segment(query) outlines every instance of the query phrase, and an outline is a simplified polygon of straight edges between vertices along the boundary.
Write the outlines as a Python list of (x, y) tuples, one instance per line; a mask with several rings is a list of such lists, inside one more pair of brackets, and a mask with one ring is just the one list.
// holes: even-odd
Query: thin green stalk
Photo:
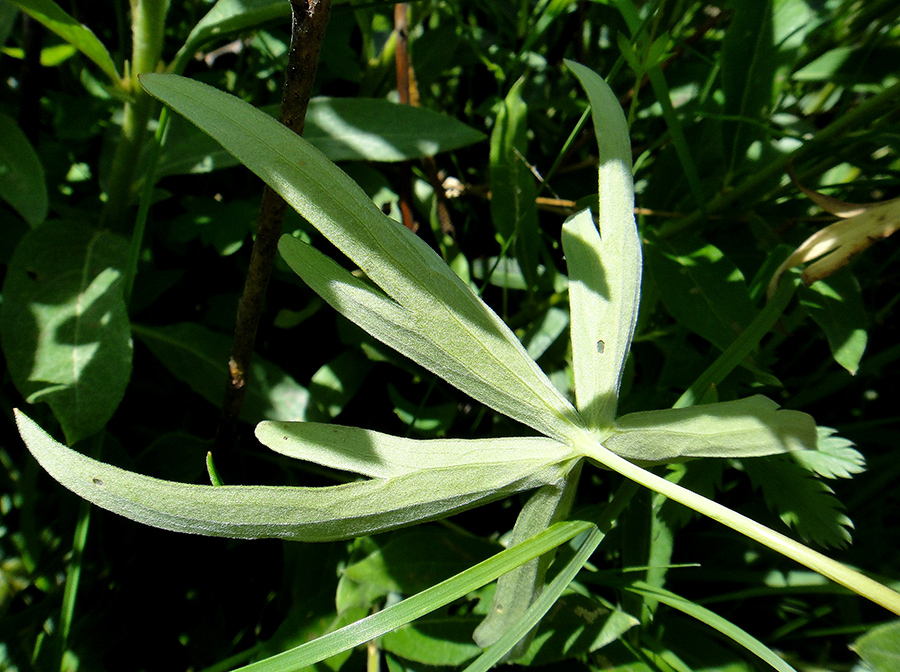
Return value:
[(735, 341), (705, 370), (674, 404), (672, 408), (681, 408), (693, 405), (699, 401), (711, 386), (719, 384), (727, 375), (743, 361), (777, 322), (800, 284), (800, 279), (795, 275), (789, 281), (783, 281), (773, 297)]
[[(59, 666), (63, 670), (68, 638), (73, 620), (76, 601), (82, 567), (83, 554), (87, 539), (90, 523), (92, 504), (87, 500), (82, 499), (79, 504), (78, 516), (72, 543), (71, 557), (68, 564), (60, 617)], [(91, 441), (92, 445), (90, 451), (92, 457), (98, 458), (102, 449), (104, 433), (100, 432)]]
[(159, 120), (150, 157), (148, 162), (147, 171), (144, 176), (142, 190), (138, 206), (138, 211), (130, 242), (128, 259), (123, 286), (124, 301), (128, 304), (132, 295), (134, 283), (137, 274), (141, 251), (150, 207), (152, 203), (153, 190), (156, 182), (156, 171), (165, 141), (168, 129), (170, 116), (167, 108), (163, 108)]
[[(747, 179), (737, 187), (725, 193), (720, 193), (706, 205), (706, 214), (713, 214), (723, 211), (729, 206), (755, 193), (785, 173), (789, 163), (797, 161), (846, 132), (862, 126), (871, 120), (891, 111), (900, 97), (900, 83), (897, 83), (836, 120), (792, 153), (781, 156)], [(662, 241), (694, 228), (706, 219), (706, 215), (699, 209), (682, 219), (670, 223), (662, 227), (658, 235)]]
[(125, 104), (121, 134), (113, 160), (107, 191), (107, 202), (101, 214), (101, 226), (122, 231), (126, 228), (126, 213), (130, 202), (141, 150), (145, 141), (146, 131), (155, 103), (154, 99), (143, 91), (137, 79), (138, 75), (156, 70), (161, 57), (168, 0), (131, 0), (133, 45), (131, 66), (126, 83), (130, 90), (131, 99)]
[(753, 520), (703, 496), (654, 474), (609, 451), (590, 437), (577, 447), (587, 456), (606, 467), (699, 513), (706, 516), (803, 565), (900, 616), (900, 594), (878, 582)]

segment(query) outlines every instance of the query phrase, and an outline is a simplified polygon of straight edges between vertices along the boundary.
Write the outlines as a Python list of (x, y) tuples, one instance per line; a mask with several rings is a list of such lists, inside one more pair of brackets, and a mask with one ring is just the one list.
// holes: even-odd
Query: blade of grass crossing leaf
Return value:
[(667, 590), (638, 581), (628, 585), (624, 586), (625, 590), (636, 593), (655, 600), (684, 613), (700, 621), (724, 635), (761, 659), (780, 672), (797, 672), (794, 668), (761, 642), (739, 627), (715, 613), (701, 606)]
[(578, 284), (576, 292), (593, 293), (590, 302), (594, 313), (583, 313), (589, 306), (577, 307), (584, 299), (576, 299), (576, 307), (572, 315), (572, 335), (573, 357), (581, 363), (576, 385), (588, 388), (586, 395), (578, 390), (579, 408), (588, 414), (590, 426), (594, 429), (610, 426), (614, 420), (622, 374), (635, 328), (639, 303), (642, 265), (640, 244), (633, 212), (634, 200), (630, 141), (626, 121), (620, 105), (606, 82), (590, 69), (570, 61), (565, 62), (579, 79), (589, 98), (600, 155), (599, 182), (600, 203), (599, 208), (600, 237), (590, 231), (586, 220), (582, 218), (572, 223), (569, 230), (577, 232), (569, 241), (580, 243), (571, 249), (577, 258), (575, 267), (570, 268), (570, 283), (573, 278)]
[(537, 193), (533, 177), (523, 157), (527, 147), (527, 105), (520, 95), (525, 79), (520, 79), (513, 86), (501, 105), (491, 137), (490, 158), (491, 193), (490, 208), (492, 221), (504, 244), (511, 241), (529, 292), (533, 289), (537, 279), (538, 251), (540, 240), (537, 210), (535, 200)]
[(238, 672), (292, 672), (362, 644), (440, 608), (487, 584), (524, 563), (548, 552), (580, 534), (596, 527), (587, 521), (567, 521), (556, 524), (527, 541), (505, 550), (473, 567), (418, 594), (355, 623), (296, 648), (242, 668)]
[(799, 274), (794, 274), (789, 281), (783, 281), (776, 293), (741, 334), (697, 379), (681, 396), (672, 407), (681, 408), (695, 404), (711, 386), (717, 385), (753, 351), (761, 340), (772, 328), (776, 323), (800, 284)]
[[(313, 147), (273, 119), (235, 97), (191, 80), (169, 75), (144, 75), (141, 80), (147, 90), (211, 135), (270, 186), (350, 258), (396, 303), (395, 315), (405, 314), (432, 343), (444, 369), (456, 371), (455, 385), (490, 406), (493, 394), (518, 398), (518, 408), (510, 407), (509, 415), (555, 438), (572, 440), (582, 425), (577, 413), (540, 370), (508, 327), (474, 294), (425, 242), (385, 215), (351, 179)], [(279, 248), (287, 257), (303, 243), (284, 236)], [(460, 359), (446, 357), (442, 349), (456, 350)], [(472, 370), (478, 371), (478, 381), (471, 381)], [(481, 363), (486, 356), (490, 364)]]
[[(478, 627), (473, 636), (476, 643), (483, 648), (493, 644), (507, 631), (516, 626), (543, 589), (546, 572), (553, 557), (552, 553), (532, 560), (500, 578), (487, 616)], [(570, 472), (564, 481), (546, 485), (534, 492), (523, 507), (517, 519), (509, 542), (511, 546), (527, 539), (568, 515), (576, 492), (581, 469), (579, 465)], [(534, 636), (534, 630), (529, 630), (514, 646), (510, 653), (514, 660), (526, 651)]]
[(670, 91), (663, 73), (659, 66), (655, 66), (646, 71), (656, 98), (661, 106), (668, 130), (692, 194), (697, 203), (700, 212), (705, 214), (705, 205), (706, 201), (698, 172), (689, 147), (679, 118), (671, 102)]
[(111, 79), (114, 84), (119, 84), (120, 80), (115, 64), (106, 48), (93, 32), (69, 15), (51, 0), (13, 0), (21, 9), (49, 29), (74, 46), (98, 66)]
[(627, 481), (621, 486), (597, 523), (590, 531), (575, 554), (517, 622), (498, 640), (467, 668), (464, 672), (485, 672), (503, 659), (528, 632), (532, 630), (557, 601), (578, 573), (585, 565), (611, 528), (616, 519), (638, 490), (637, 484), (631, 481)]

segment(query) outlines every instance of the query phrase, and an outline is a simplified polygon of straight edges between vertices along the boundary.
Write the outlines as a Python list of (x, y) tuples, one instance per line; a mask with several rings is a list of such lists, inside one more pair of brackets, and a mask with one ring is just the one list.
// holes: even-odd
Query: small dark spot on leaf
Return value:
[(597, 343), (597, 349), (598, 353), (602, 354), (604, 352), (605, 348), (605, 344), (603, 340), (599, 340)]
[(93, 477), (91, 482), (95, 485), (99, 486), (103, 486), (104, 485), (103, 480), (97, 477)]

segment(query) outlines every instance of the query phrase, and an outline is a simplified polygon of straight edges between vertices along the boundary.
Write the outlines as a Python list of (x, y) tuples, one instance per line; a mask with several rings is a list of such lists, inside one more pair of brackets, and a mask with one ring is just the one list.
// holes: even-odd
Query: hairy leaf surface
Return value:
[[(401, 224), (385, 216), (357, 184), (308, 143), (264, 113), (236, 98), (193, 80), (163, 75), (144, 75), (141, 80), (147, 90), (207, 132), (266, 182), (345, 254), (386, 294), (375, 290), (305, 244), (284, 236), (279, 247), (287, 262), (308, 281), (322, 271), (326, 274), (314, 286), (332, 305), (379, 338), (484, 403), (560, 441), (578, 434), (582, 423), (577, 413), (543, 374), (508, 327), (452, 271), (430, 247)], [(307, 264), (315, 264), (316, 271), (302, 270)], [(356, 300), (365, 302), (365, 308), (355, 307)]]
[(183, 484), (147, 477), (88, 458), (58, 443), (29, 418), (17, 410), (16, 415), (19, 430), (31, 452), (49, 474), (70, 490), (95, 504), (136, 521), (171, 531), (234, 538), (277, 538), (301, 541), (325, 541), (357, 537), (441, 517), (561, 479), (572, 465), (551, 463), (546, 459), (530, 459), (419, 470), (392, 478), (368, 480), (321, 488), (269, 486), (210, 486)]
[(569, 266), (572, 341), (576, 391), (578, 407), (593, 429), (609, 427), (615, 417), (622, 374), (634, 332), (640, 300), (642, 257), (633, 211), (634, 199), (630, 140), (626, 120), (617, 99), (603, 79), (586, 67), (570, 61), (565, 62), (579, 79), (589, 98), (600, 155), (599, 182), (599, 236), (589, 217), (583, 214), (569, 221), (563, 233), (563, 244)]

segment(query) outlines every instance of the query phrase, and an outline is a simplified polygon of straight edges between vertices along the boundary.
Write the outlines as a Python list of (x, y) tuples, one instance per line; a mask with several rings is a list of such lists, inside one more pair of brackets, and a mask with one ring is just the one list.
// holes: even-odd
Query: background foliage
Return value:
[[(0, 333), (6, 365), (0, 392), (4, 413), (0, 609), (0, 650), (6, 669), (220, 670), (283, 650), (413, 594), (493, 554), (515, 520), (520, 501), (503, 501), (447, 521), (355, 541), (312, 545), (197, 538), (153, 530), (87, 507), (40, 472), (13, 429), (12, 410), (27, 397), (29, 414), (82, 450), (125, 468), (172, 480), (203, 482), (224, 386), (235, 307), (246, 271), (261, 183), (193, 127), (175, 119), (161, 158), (133, 289), (128, 248), (149, 156), (141, 156), (125, 189), (111, 181), (127, 120), (121, 92), (108, 84), (132, 57), (128, 8), (75, 2), (63, 8), (93, 32), (63, 38), (23, 19), (13, 3), (0, 2), (0, 165), (0, 261), (6, 268)], [(608, 76), (631, 124), (639, 221), (647, 265), (640, 316), (619, 413), (671, 407), (764, 306), (768, 280), (790, 251), (829, 221), (786, 177), (789, 159), (802, 183), (849, 201), (870, 202), (897, 195), (898, 14), (895, 3), (786, 0), (720, 3), (545, 0), (498, 3), (425, 1), (409, 4), (410, 50), (421, 107), (435, 114), (406, 120), (384, 100), (396, 100), (393, 4), (338, 3), (332, 12), (316, 80), (317, 101), (312, 105), (305, 135), (360, 183), (383, 210), (399, 218), (408, 173), (400, 160), (432, 155), (449, 193), (449, 222), (442, 218), (427, 164), (412, 163), (411, 198), (420, 235), (505, 318), (561, 390), (572, 388), (561, 223), (596, 191), (596, 153), (583, 95), (561, 60), (568, 57)], [(896, 420), (898, 249), (890, 240), (873, 246), (836, 274), (803, 290), (750, 358), (711, 394), (722, 400), (763, 393), (838, 430), (821, 438), (834, 460), (813, 468), (829, 485), (781, 459), (675, 465), (664, 474), (773, 526), (787, 525), (848, 563), (894, 579), (897, 565)], [(591, 563), (600, 570), (569, 595), (565, 618), (617, 605), (641, 622), (614, 643), (588, 627), (573, 644), (539, 632), (540, 649), (521, 663), (561, 662), (568, 669), (751, 670), (762, 664), (681, 612), (659, 588), (690, 596), (688, 612), (705, 607), (755, 635), (800, 669), (849, 669), (860, 659), (847, 645), (887, 618), (885, 612), (648, 493), (634, 501)], [(342, 476), (272, 454), (255, 442), (251, 430), (260, 419), (330, 421), (416, 437), (485, 437), (526, 432), (376, 342), (330, 310), (280, 262), (268, 293), (239, 449), (216, 460), (226, 483), (325, 485)], [(287, 2), (221, 2), (173, 1), (160, 36), (162, 62), (262, 107), (278, 104), (289, 35)], [(380, 655), (391, 670), (463, 665), (479, 652), (470, 636), (489, 604), (490, 587), (327, 665), (351, 670)], [(130, 297), (127, 314), (116, 313), (95, 335), (67, 329), (79, 301), (100, 312), (116, 291)], [(580, 506), (606, 501), (618, 480), (594, 474), (579, 490)], [(61, 367), (59, 362), (92, 343), (108, 343), (89, 371)], [(284, 230), (328, 248), (313, 229), (290, 213)], [(877, 671), (880, 661), (864, 638), (853, 647)], [(37, 295), (20, 278), (55, 278)], [(93, 376), (107, 385), (96, 399), (83, 397)], [(34, 346), (47, 328), (69, 339)], [(21, 2), (31, 12), (48, 11), (44, 2)], [(855, 442), (868, 463), (862, 468), (847, 440)], [(20, 309), (30, 302), (46, 308), (38, 314)]]

